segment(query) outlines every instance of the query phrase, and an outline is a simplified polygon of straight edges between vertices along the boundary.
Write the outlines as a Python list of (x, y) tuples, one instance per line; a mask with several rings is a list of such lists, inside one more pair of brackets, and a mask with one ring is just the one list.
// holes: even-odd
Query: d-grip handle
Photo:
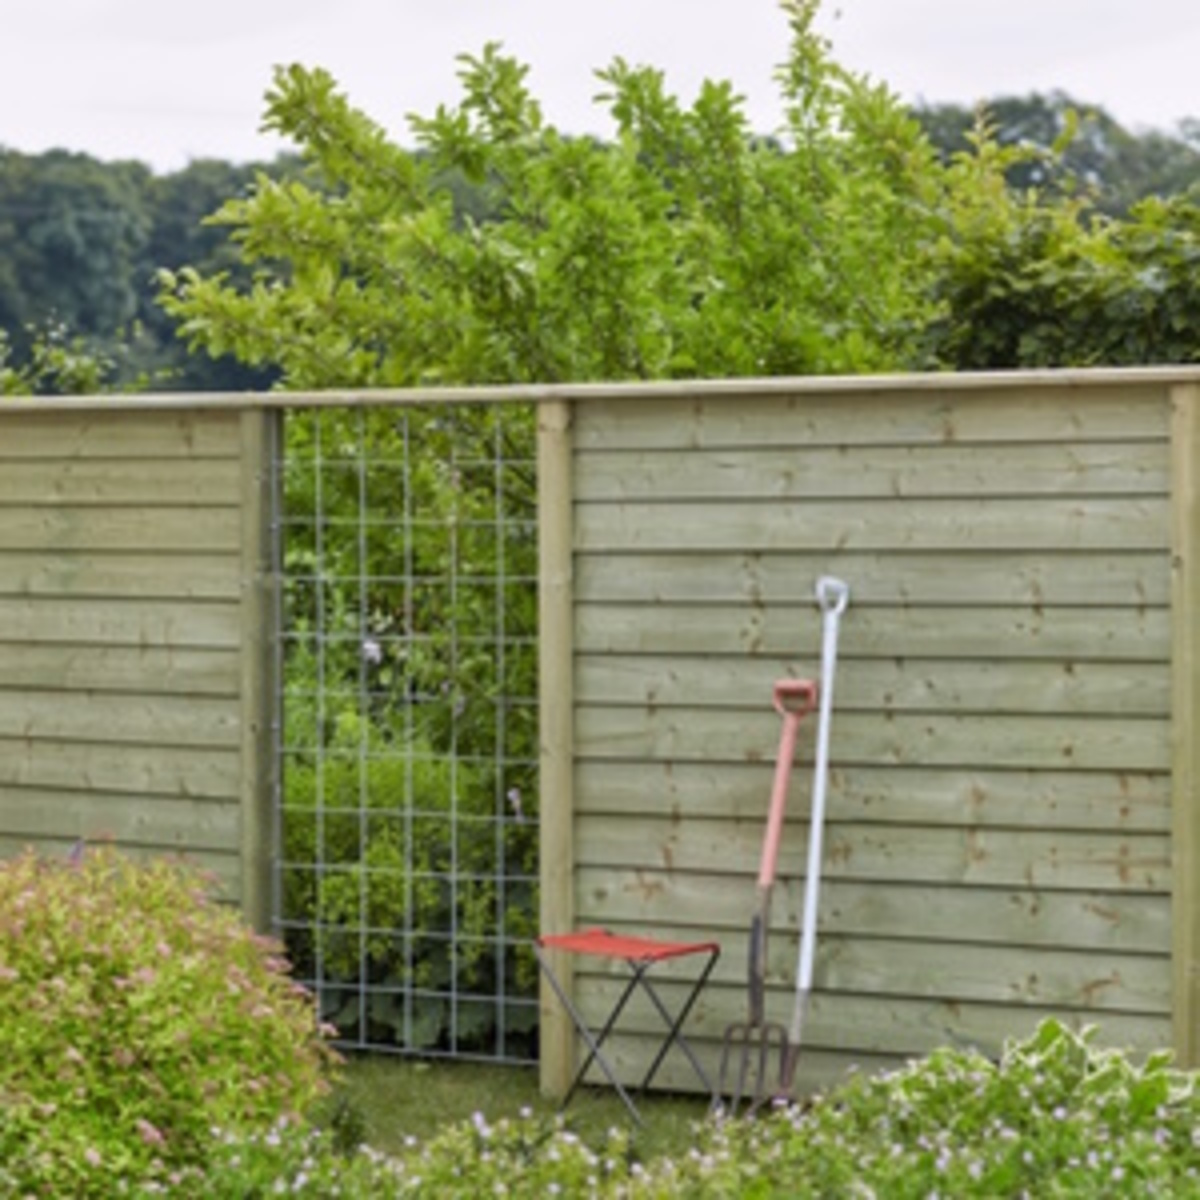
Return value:
[(773, 704), (777, 712), (782, 716), (794, 715), (801, 718), (814, 711), (818, 704), (818, 686), (816, 682), (808, 679), (785, 679), (775, 682), (773, 690)]

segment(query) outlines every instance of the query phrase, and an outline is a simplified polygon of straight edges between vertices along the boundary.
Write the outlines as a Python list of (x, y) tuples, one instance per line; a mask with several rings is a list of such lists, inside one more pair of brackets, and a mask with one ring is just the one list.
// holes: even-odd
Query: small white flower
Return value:
[(363, 659), (370, 664), (377, 665), (382, 662), (383, 654), (381, 645), (377, 640), (369, 638), (363, 641), (361, 649)]

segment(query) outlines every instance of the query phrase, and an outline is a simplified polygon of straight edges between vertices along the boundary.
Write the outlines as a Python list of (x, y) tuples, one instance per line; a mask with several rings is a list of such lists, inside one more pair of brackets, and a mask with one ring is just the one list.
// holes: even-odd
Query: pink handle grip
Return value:
[(814, 711), (818, 704), (818, 685), (814, 681), (806, 679), (786, 679), (775, 682), (773, 692), (773, 703), (776, 711), (785, 716), (792, 712), (801, 718)]
[(759, 888), (767, 888), (773, 884), (783, 827), (788, 788), (800, 723), (803, 718), (817, 708), (818, 692), (816, 683), (810, 680), (788, 680), (778, 681), (775, 685), (773, 697), (774, 706), (783, 718), (780, 743), (773, 782), (767, 826), (764, 838), (758, 881)]

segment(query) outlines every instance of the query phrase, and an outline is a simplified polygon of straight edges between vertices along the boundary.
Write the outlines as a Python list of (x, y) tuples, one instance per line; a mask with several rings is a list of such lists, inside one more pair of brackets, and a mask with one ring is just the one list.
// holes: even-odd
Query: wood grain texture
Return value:
[[(1169, 770), (1171, 753), (1167, 723), (1154, 718), (935, 713), (865, 713), (840, 711), (836, 721), (831, 761), (841, 764), (971, 768), (979, 764), (1012, 769), (1059, 769), (1152, 772)], [(576, 749), (582, 759), (739, 762), (773, 761), (778, 739), (778, 721), (774, 713), (717, 710), (706, 708), (578, 706)], [(799, 760), (811, 762), (812, 725), (801, 725)]]
[(754, 499), (778, 502), (820, 498), (865, 499), (1010, 497), (1018, 496), (1165, 495), (1169, 487), (1168, 454), (1162, 440), (1119, 443), (996, 444), (916, 446), (834, 447), (761, 447), (724, 450), (685, 449), (667, 450), (596, 451), (579, 457), (575, 495), (582, 501)]
[(189, 799), (147, 799), (122, 793), (5, 787), (0, 794), (0, 827), (9, 838), (79, 838), (117, 842), (123, 845), (175, 851), (234, 853), (238, 847), (240, 819), (239, 805), (232, 801)]
[(231, 507), (237, 503), (238, 467), (237, 459), (139, 459), (132, 470), (128, 457), (112, 459), (40, 459), (4, 461), (4, 445), (0, 442), (0, 507), (23, 505), (40, 507), (108, 505), (195, 506)]
[(1022, 606), (1037, 610), (1059, 606), (1161, 608), (1170, 604), (1168, 557), (1162, 549), (1075, 551), (994, 550), (984, 555), (958, 553), (952, 548), (941, 551), (808, 551), (789, 547), (781, 551), (705, 552), (688, 551), (576, 553), (576, 572), (580, 595), (590, 602), (698, 603), (753, 605), (792, 605), (811, 596), (812, 582), (821, 575), (838, 573), (855, 583), (855, 615), (865, 606)]
[[(1130, 663), (1024, 660), (1002, 662), (907, 658), (844, 658), (837, 682), (837, 701), (843, 710), (890, 712), (938, 712), (1002, 714), (1079, 714), (1167, 717), (1171, 703), (1171, 673), (1168, 663)], [(776, 660), (772, 663), (740, 656), (582, 655), (576, 663), (576, 695), (581, 703), (601, 705), (680, 706), (756, 711), (769, 702), (774, 681), (817, 673), (819, 665)]]
[(171, 554), (185, 547), (197, 552), (232, 553), (240, 546), (239, 517), (237, 507), (170, 507), (97, 505), (84, 507), (22, 506), (0, 507), (0, 550), (64, 552), (127, 551), (160, 551)]
[(58, 598), (0, 598), (0, 640), (40, 644), (69, 643), (79, 645), (231, 650), (239, 648), (238, 606), (221, 602), (140, 600), (116, 596), (102, 602)]
[(122, 703), (120, 697), (126, 693), (148, 697), (171, 696), (223, 697), (235, 701), (238, 695), (238, 654), (236, 649), (188, 650), (160, 646), (11, 643), (0, 644), (0, 692), (24, 689), (35, 692), (61, 691), (71, 693), (105, 694), (110, 705)]
[(272, 628), (281, 581), (276, 577), (271, 524), (275, 511), (273, 462), (281, 455), (282, 417), (261, 411), (249, 411), (241, 414), (241, 458), (237, 492), (241, 522), (241, 565), (239, 656), (240, 674), (238, 724), (241, 785), (239, 811), (240, 878), (238, 899), (246, 920), (263, 935), (271, 931), (272, 870), (275, 785), (280, 776), (280, 765), (274, 762), (273, 731), (280, 719), (278, 682), (275, 671), (278, 630)]
[(887, 499), (843, 501), (805, 500), (782, 505), (745, 502), (632, 501), (617, 503), (576, 503), (576, 548), (589, 553), (615, 553), (632, 550), (737, 552), (746, 550), (811, 552), (957, 549), (960, 553), (1023, 550), (1051, 551), (1168, 549), (1169, 505), (1165, 498), (1114, 499), (1110, 498), (1031, 499), (1024, 498), (912, 500), (902, 504)]
[[(1042, 1004), (1023, 1005), (917, 997), (894, 997), (883, 1007), (874, 997), (819, 989), (812, 995), (807, 1022), (812, 1045), (847, 1055), (914, 1057), (947, 1046), (975, 1049), (996, 1058), (1009, 1038), (1030, 1035), (1041, 1021), (1053, 1017), (1076, 1029), (1097, 1025), (1104, 1039), (1140, 1054), (1161, 1048), (1169, 1031), (1169, 1020), (1161, 1014), (1130, 1013), (1108, 1010), (1058, 1008)], [(724, 989), (709, 989), (698, 1004), (687, 1025), (688, 1037), (711, 1053), (715, 1051), (728, 1023), (746, 1021), (745, 1000)], [(662, 1022), (649, 1003), (639, 999), (629, 1005), (628, 1021), (621, 1026), (624, 1035), (652, 1039)], [(601, 1016), (618, 995), (619, 977), (589, 976), (586, 1006), (589, 1017)], [(660, 990), (668, 1006), (679, 1003), (685, 986), (667, 981)], [(787, 1016), (787, 994), (772, 993), (772, 1006)]]
[(242, 844), (246, 722), (244, 655), (251, 638), (243, 618), (246, 489), (241, 485), (243, 455), (254, 452), (239, 412), (144, 412), (118, 405), (107, 411), (65, 413), (34, 406), (4, 413), (0, 435), (0, 854), (30, 844), (50, 854), (64, 853), (77, 838), (108, 840), (137, 855), (187, 852), (220, 875), (225, 899), (243, 900)]
[[(1160, 608), (971, 606), (940, 607), (853, 608), (847, 612), (841, 628), (841, 656), (847, 660), (866, 657), (956, 659), (989, 662), (1031, 658), (1128, 662), (1168, 662), (1172, 651), (1170, 610)], [(597, 604), (580, 595), (575, 608), (576, 647), (582, 653), (767, 656), (811, 665), (820, 655), (820, 625), (812, 607), (798, 598), (791, 604)]]
[[(1167, 897), (1171, 888), (1171, 847), (1167, 835), (1128, 833), (1051, 832), (944, 827), (852, 825), (831, 818), (825, 833), (824, 875), (831, 879), (979, 885), (989, 887), (1144, 892)], [(681, 822), (652, 817), (638, 818), (578, 817), (578, 863), (598, 869), (685, 872), (750, 877), (756, 874), (762, 837), (762, 824), (697, 819)], [(807, 845), (807, 825), (787, 828), (780, 854), (779, 874), (799, 873)]]
[[(821, 935), (887, 937), (964, 943), (1052, 947), (1081, 951), (1107, 949), (1164, 955), (1170, 951), (1171, 914), (1162, 893), (1071, 890), (1029, 887), (1023, 878), (1006, 887), (879, 878), (858, 880), (837, 872), (823, 882), (818, 925)], [(705, 914), (693, 937), (705, 929), (720, 937), (728, 953), (742, 954), (754, 890), (741, 876), (650, 867), (614, 868), (605, 865), (579, 867), (575, 905), (581, 922), (635, 924), (651, 929), (672, 923), (681, 913)], [(794, 940), (802, 913), (804, 880), (794, 857), (775, 885), (771, 932)]]
[(238, 601), (240, 593), (239, 559), (235, 553), (203, 554), (179, 546), (171, 551), (98, 552), (92, 549), (60, 551), (37, 549), (21, 551), (0, 551), (0, 595), (100, 599), (117, 597), (133, 599), (173, 599)]
[(128, 406), (109, 396), (100, 411), (74, 412), (55, 404), (5, 406), (0, 431), (0, 460), (51, 460), (101, 459), (118, 461), (149, 459), (238, 459), (240, 455), (240, 411), (246, 403), (221, 411), (193, 404), (176, 411), (155, 411), (141, 406), (136, 399)]
[(1197, 762), (1198, 730), (1200, 723), (1200, 641), (1195, 627), (1200, 599), (1200, 385), (1173, 389), (1172, 633), (1173, 649), (1172, 761), (1173, 807), (1172, 844), (1174, 862), (1172, 912), (1174, 933), (1173, 952), (1174, 1047), (1181, 1063), (1193, 1067), (1200, 1064), (1200, 884), (1200, 766)]
[[(574, 409), (568, 402), (544, 405), (538, 412), (538, 443), (539, 669), (540, 893), (539, 931), (544, 934), (570, 932), (575, 920), (573, 904), (576, 842), (574, 785), (573, 670), (574, 640), (573, 614), (574, 592), (572, 545), (572, 448)], [(541, 979), (539, 1039), (540, 1087), (546, 1095), (564, 1096), (575, 1074), (574, 1037), (570, 1022), (546, 980)], [(556, 950), (547, 954), (547, 965), (567, 995), (574, 996), (574, 959)]]
[(82, 691), (24, 689), (0, 690), (0, 738), (141, 745), (235, 748), (240, 744), (242, 716), (238, 700), (224, 697), (152, 694), (145, 695)]
[(750, 383), (740, 395), (663, 397), (635, 407), (616, 399), (597, 398), (581, 407), (574, 441), (579, 450), (685, 448), (888, 446), (1015, 443), (1026, 444), (1168, 440), (1169, 416), (1163, 387), (1136, 383), (1125, 386), (975, 390), (923, 393), (917, 385), (908, 393), (862, 391), (757, 393)]
[[(670, 936), (718, 936), (727, 952), (692, 1022), (704, 1053), (715, 1052), (724, 1023), (745, 1018), (746, 933), (780, 723), (769, 702), (774, 679), (818, 675), (821, 626), (811, 595), (821, 573), (846, 579), (853, 599), (841, 625), (814, 1016), (808, 1035), (809, 1085), (857, 1060), (876, 1066), (947, 1043), (998, 1046), (1045, 1015), (1099, 1022), (1106, 1035), (1147, 1049), (1161, 1044), (1170, 1026), (1173, 946), (1172, 715), (1179, 705), (1171, 566), (1176, 466), (1167, 388), (1138, 385), (896, 394), (857, 390), (663, 398), (641, 407), (603, 398), (581, 405), (575, 438), (575, 699), (577, 912), (581, 921)], [(773, 914), (770, 1005), (789, 1016), (806, 847), (814, 729), (801, 728)], [(617, 980), (589, 963), (577, 981), (583, 1007), (598, 1016)], [(648, 1049), (656, 1017), (638, 1007), (629, 1016), (629, 1064)]]
[[(987, 828), (991, 827), (1169, 833), (1172, 818), (1171, 777), (1165, 772), (1004, 769), (993, 767), (907, 767), (901, 771), (887, 764), (850, 765), (833, 761), (829, 787), (833, 814), (839, 819), (863, 823)], [(648, 815), (680, 821), (695, 818), (765, 821), (773, 771), (773, 761), (731, 763), (595, 759), (578, 763), (576, 770), (577, 812), (615, 816)], [(793, 819), (801, 820), (806, 812), (811, 778), (798, 766), (788, 807)]]

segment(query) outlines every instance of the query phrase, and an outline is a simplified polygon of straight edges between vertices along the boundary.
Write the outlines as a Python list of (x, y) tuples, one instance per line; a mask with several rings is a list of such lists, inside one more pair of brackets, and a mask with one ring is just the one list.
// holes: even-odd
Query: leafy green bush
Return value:
[(530, 1117), (488, 1125), (482, 1116), (453, 1128), (403, 1158), (400, 1181), (387, 1195), (443, 1197), (514, 1194), (636, 1198), (875, 1197), (900, 1200), (934, 1197), (1195, 1197), (1200, 1195), (1200, 1104), (1196, 1075), (1171, 1070), (1167, 1055), (1155, 1055), (1139, 1067), (1118, 1052), (1095, 1050), (1088, 1039), (1051, 1020), (1026, 1041), (1010, 1046), (997, 1064), (971, 1051), (941, 1050), (899, 1072), (857, 1078), (810, 1105), (785, 1108), (759, 1119), (703, 1123), (696, 1128), (695, 1145), (683, 1159), (636, 1163), (626, 1134), (611, 1130), (603, 1146), (587, 1147), (563, 1124)]
[[(439, 1045), (449, 1022), (448, 992), (486, 997), (499, 995), (495, 938), (528, 939), (535, 935), (536, 825), (506, 831), (508, 871), (524, 873), (504, 880), (507, 905), (499, 906), (497, 838), (493, 787), (479, 769), (435, 755), (426, 744), (362, 762), (352, 757), (329, 757), (321, 765), (293, 762), (286, 773), (284, 908), (289, 924), (288, 949), (300, 972), (312, 972), (335, 986), (325, 991), (323, 1015), (347, 1035), (424, 1050)], [(456, 1033), (460, 1045), (492, 1034), (496, 1013), (495, 1001), (457, 1008)], [(511, 953), (504, 955), (504, 994), (516, 997), (531, 995), (536, 981), (533, 964)], [(537, 1014), (531, 1005), (507, 1005), (504, 1024), (508, 1033), (531, 1030)], [(360, 984), (373, 989), (360, 1012)]]
[(250, 932), (235, 911), (212, 901), (198, 873), (167, 861), (138, 864), (102, 847), (68, 860), (49, 861), (27, 854), (0, 864), (0, 1160), (0, 1194), (108, 1195), (119, 1179), (169, 1177), (186, 1164), (203, 1161), (213, 1126), (235, 1131), (266, 1129), (283, 1114), (303, 1112), (323, 1091), (336, 1056), (322, 1041), (307, 994), (290, 979), (277, 945)]
[(806, 1111), (797, 1107), (760, 1122), (727, 1122), (693, 1156), (665, 1174), (669, 1188), (648, 1193), (660, 1195), (815, 1196), (958, 1197), (1107, 1197), (1200, 1195), (1200, 1095), (1195, 1074), (1171, 1070), (1169, 1053), (1155, 1054), (1139, 1067), (1118, 1051), (1094, 1049), (1089, 1033), (1081, 1035), (1048, 1020), (1028, 1040), (1008, 1047), (997, 1064), (972, 1051), (941, 1050), (899, 1072), (855, 1079)]
[(342, 1200), (373, 1200), (393, 1196), (399, 1172), (397, 1164), (363, 1146), (339, 1149), (335, 1137), (304, 1122), (284, 1118), (267, 1130), (241, 1135), (216, 1130), (203, 1166), (186, 1169), (168, 1191), (195, 1200), (246, 1200), (283, 1194), (316, 1198), (338, 1197)]
[[(629, 1130), (613, 1128), (591, 1145), (571, 1130), (568, 1118), (522, 1115), (489, 1123), (482, 1113), (448, 1127), (423, 1145), (407, 1138), (407, 1149), (392, 1159), (361, 1146), (333, 1118), (325, 1131), (291, 1116), (252, 1128), (214, 1128), (200, 1137), (195, 1161), (181, 1165), (128, 1160), (119, 1178), (96, 1164), (83, 1135), (45, 1148), (57, 1171), (52, 1176), (14, 1175), (12, 1159), (0, 1159), (0, 1195), (32, 1192), (31, 1179), (53, 1179), (55, 1195), (142, 1195), (152, 1192), (205, 1200), (286, 1194), (356, 1200), (534, 1195), (622, 1200), (675, 1200), (681, 1198), (849, 1197), (926, 1200), (930, 1197), (1173, 1197), (1200, 1197), (1200, 1095), (1195, 1074), (1172, 1070), (1164, 1053), (1137, 1066), (1121, 1053), (1093, 1049), (1089, 1039), (1051, 1020), (1026, 1041), (1010, 1046), (997, 1064), (971, 1051), (941, 1050), (893, 1074), (857, 1078), (806, 1105), (781, 1108), (760, 1118), (697, 1123), (691, 1148), (682, 1157), (640, 1162)], [(12, 1110), (0, 1107), (0, 1152), (11, 1144)]]

